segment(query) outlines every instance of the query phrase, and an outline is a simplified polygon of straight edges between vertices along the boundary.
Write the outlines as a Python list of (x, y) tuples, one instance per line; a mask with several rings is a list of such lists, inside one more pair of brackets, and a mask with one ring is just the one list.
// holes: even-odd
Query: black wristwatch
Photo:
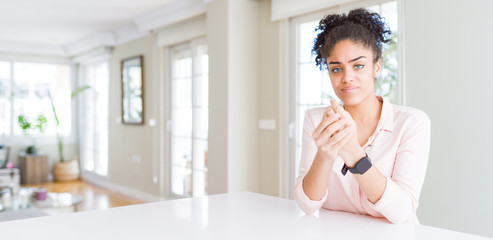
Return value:
[(359, 160), (354, 167), (355, 168), (349, 168), (345, 163), (341, 171), (341, 172), (345, 176), (348, 170), (352, 173), (355, 174), (364, 174), (367, 170), (371, 168), (372, 165), (370, 159), (366, 153), (366, 156)]

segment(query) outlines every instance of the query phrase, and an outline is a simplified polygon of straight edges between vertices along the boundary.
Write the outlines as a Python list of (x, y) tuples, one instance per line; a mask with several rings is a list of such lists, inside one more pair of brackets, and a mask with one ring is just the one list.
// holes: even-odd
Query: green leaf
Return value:
[(57, 127), (59, 126), (59, 122), (56, 112), (52, 96), (51, 97), (51, 92), (48, 93), (48, 94), (50, 101), (53, 112), (57, 125)]
[(18, 116), (18, 124), (24, 134), (27, 135), (29, 134), (29, 129), (33, 128), (31, 124), (25, 116), (21, 114), (21, 115)]
[(86, 90), (91, 88), (91, 87), (87, 85), (85, 86), (79, 87), (79, 88), (73, 91), (71, 95), (71, 99), (72, 99), (78, 95), (82, 92)]
[(45, 129), (47, 121), (46, 117), (42, 114), (40, 114), (37, 119), (38, 122), (37, 123), (35, 126), (35, 128), (38, 128), (41, 134), (42, 133), (43, 133)]

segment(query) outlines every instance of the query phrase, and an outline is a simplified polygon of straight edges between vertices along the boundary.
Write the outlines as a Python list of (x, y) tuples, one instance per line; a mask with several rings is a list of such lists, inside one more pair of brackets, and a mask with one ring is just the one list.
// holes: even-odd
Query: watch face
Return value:
[(366, 156), (360, 160), (355, 166), (354, 168), (349, 168), (350, 172), (354, 174), (364, 174), (372, 165), (368, 156)]

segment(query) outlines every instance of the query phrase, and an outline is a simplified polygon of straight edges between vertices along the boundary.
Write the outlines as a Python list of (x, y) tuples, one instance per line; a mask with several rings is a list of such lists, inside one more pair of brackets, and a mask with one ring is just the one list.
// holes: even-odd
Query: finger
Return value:
[(332, 107), (333, 111), (342, 115), (345, 111), (343, 107), (334, 99), (332, 99), (330, 100), (331, 104), (331, 109)]
[(340, 136), (338, 132), (337, 137), (338, 138), (342, 135), (343, 135), (342, 139), (341, 137), (337, 144), (340, 144), (341, 147), (347, 143), (348, 142), (349, 142), (352, 136), (352, 132), (353, 130), (352, 126), (348, 126), (341, 131), (340, 132)]
[(346, 126), (347, 126), (349, 122), (348, 121), (346, 118), (340, 118), (340, 119), (334, 122), (325, 128), (322, 133), (321, 132), (322, 137), (326, 137), (328, 138), (332, 136), (342, 129)]
[[(327, 118), (323, 119), (322, 120), (315, 130), (314, 130), (312, 135), (314, 139), (322, 138), (321, 137), (322, 133), (324, 133), (328, 127), (341, 119), (341, 115), (338, 113), (335, 114)], [(325, 134), (324, 138), (327, 138), (331, 136), (332, 135), (329, 135)]]
[(329, 106), (324, 113), (323, 117), (325, 118), (329, 117), (334, 114), (335, 114), (334, 110)]
[(337, 120), (340, 119), (340, 114), (334, 114), (326, 118), (323, 118), (321, 122), (319, 124), (315, 129), (313, 133), (312, 132), (312, 137), (314, 137), (314, 139), (318, 138), (325, 128)]
[(336, 100), (332, 99), (331, 100), (331, 106), (330, 106), (333, 110), (335, 112), (341, 114), (341, 116), (347, 117), (351, 119), (352, 119), (352, 117), (344, 108), (344, 107), (339, 104)]
[(327, 142), (321, 145), (321, 149), (324, 151), (330, 151), (328, 150), (334, 151), (338, 151), (350, 138), (350, 128), (346, 127), (333, 136), (327, 140)]
[(350, 127), (346, 127), (334, 135), (331, 139), (330, 145), (334, 150), (338, 150), (348, 142), (351, 138), (351, 131)]

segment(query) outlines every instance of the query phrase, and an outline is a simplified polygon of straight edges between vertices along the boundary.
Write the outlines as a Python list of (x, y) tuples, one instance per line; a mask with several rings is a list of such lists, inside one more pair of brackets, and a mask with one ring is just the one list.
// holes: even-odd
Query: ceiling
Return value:
[(177, 0), (14, 0), (0, 0), (0, 42), (6, 42), (63, 45), (69, 44), (85, 38), (90, 37), (103, 32), (109, 32), (136, 26), (133, 19), (153, 10), (176, 1)]

